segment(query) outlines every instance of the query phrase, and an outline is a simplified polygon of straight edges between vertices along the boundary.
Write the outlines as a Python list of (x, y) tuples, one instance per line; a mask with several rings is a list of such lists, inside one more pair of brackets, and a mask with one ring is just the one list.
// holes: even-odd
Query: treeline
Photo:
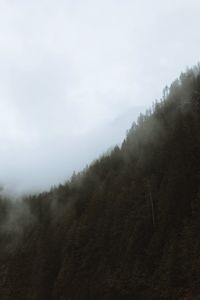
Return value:
[(198, 66), (182, 74), (179, 79), (173, 82), (170, 88), (165, 87), (162, 99), (154, 103), (151, 109), (144, 115), (140, 115), (137, 122), (133, 124), (121, 146), (117, 146), (108, 154), (104, 155), (79, 174), (73, 174), (71, 180), (42, 194), (26, 197), (18, 202), (1, 199), (0, 204), (0, 300), (98, 300), (147, 299), (151, 300), (170, 299), (200, 299), (200, 125), (200, 67)]

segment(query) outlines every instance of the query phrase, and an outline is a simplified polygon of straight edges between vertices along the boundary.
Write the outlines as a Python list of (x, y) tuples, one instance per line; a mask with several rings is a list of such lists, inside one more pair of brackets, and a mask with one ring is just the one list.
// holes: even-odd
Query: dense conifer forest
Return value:
[(180, 78), (174, 81), (169, 88), (165, 87), (162, 99), (155, 102), (150, 110), (139, 116), (138, 120), (129, 130), (121, 146), (116, 146), (78, 174), (74, 174), (69, 181), (41, 194), (27, 196), (17, 201), (11, 201), (2, 196), (0, 202), (0, 300), (125, 300), (200, 299), (200, 65), (181, 73)]

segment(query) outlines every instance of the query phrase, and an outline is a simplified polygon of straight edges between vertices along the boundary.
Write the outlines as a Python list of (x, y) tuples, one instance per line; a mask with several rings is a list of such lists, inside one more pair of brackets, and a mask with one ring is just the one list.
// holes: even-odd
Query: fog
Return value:
[(116, 1), (112, 0), (88, 1), (37, 0), (32, 2), (27, 1), (1, 0), (0, 5), (0, 163), (1, 168), (0, 181), (5, 190), (14, 193), (21, 193), (41, 190), (64, 181), (72, 174), (73, 170), (79, 171), (111, 146), (122, 142), (127, 130), (140, 112), (149, 107), (154, 100), (161, 98), (163, 88), (171, 83), (187, 66), (191, 66), (199, 62), (200, 34), (198, 29), (200, 25), (199, 13), (200, 5), (198, 1), (170, 0), (165, 3), (157, 1)]

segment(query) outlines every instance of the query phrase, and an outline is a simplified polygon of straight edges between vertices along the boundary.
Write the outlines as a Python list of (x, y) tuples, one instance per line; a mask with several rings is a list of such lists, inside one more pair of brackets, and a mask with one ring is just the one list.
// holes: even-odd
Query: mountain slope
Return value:
[(200, 141), (200, 77), (199, 66), (180, 76), (165, 93), (163, 99), (144, 115), (140, 115), (137, 124), (133, 124), (121, 147), (116, 146), (110, 153), (104, 155), (81, 173), (73, 176), (70, 181), (43, 194), (27, 197), (16, 204), (2, 199), (0, 203), (1, 229), (0, 246), (0, 299), (56, 300), (113, 299), (200, 299)]

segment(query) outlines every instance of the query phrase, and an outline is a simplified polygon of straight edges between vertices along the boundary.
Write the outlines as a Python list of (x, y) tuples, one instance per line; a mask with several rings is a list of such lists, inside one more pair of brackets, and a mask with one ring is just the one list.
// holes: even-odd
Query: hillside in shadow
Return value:
[(38, 195), (27, 196), (16, 202), (1, 197), (0, 206), (0, 300), (120, 300), (147, 299), (151, 300), (170, 299), (200, 299), (200, 129), (200, 67), (198, 66), (182, 74), (169, 88), (165, 87), (161, 101), (153, 103), (152, 109), (147, 111), (145, 115), (140, 115), (137, 122), (129, 129), (121, 146), (117, 146), (94, 162), (82, 172), (73, 175), (69, 181)]

